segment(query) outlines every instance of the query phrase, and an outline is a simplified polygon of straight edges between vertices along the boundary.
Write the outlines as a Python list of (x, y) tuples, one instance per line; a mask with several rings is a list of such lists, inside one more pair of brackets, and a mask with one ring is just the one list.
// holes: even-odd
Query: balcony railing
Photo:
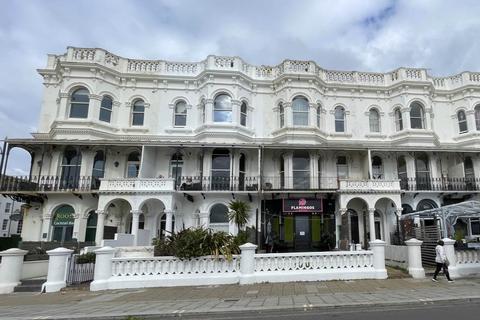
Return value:
[(157, 191), (174, 191), (174, 179), (166, 178), (110, 178), (106, 179), (101, 179), (100, 191), (127, 192)]
[(279, 175), (277, 176), (263, 176), (263, 183), (262, 188), (264, 191), (277, 190), (338, 190), (338, 181), (337, 177), (309, 176), (289, 176), (287, 177)]
[(354, 192), (365, 192), (363, 193), (372, 192), (390, 192), (395, 191), (400, 192), (400, 183), (399, 179), (392, 180), (376, 179), (357, 180), (351, 179), (339, 179), (339, 190), (343, 192), (345, 191)]
[(258, 177), (252, 176), (182, 176), (177, 179), (177, 190), (188, 191), (258, 191), (259, 185), (259, 181)]
[(409, 191), (480, 191), (480, 178), (449, 178), (406, 178), (400, 179), (400, 186), (402, 190)]
[(86, 191), (97, 190), (100, 185), (100, 179), (90, 176), (83, 176), (76, 178), (68, 178), (68, 179), (57, 176), (4, 176), (1, 180), (0, 191), (5, 192), (57, 192)]

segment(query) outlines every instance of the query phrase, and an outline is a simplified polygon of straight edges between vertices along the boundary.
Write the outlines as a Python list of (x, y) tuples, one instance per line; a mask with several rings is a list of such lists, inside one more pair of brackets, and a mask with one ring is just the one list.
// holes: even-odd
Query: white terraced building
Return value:
[[(286, 60), (276, 66), (253, 66), (237, 57), (209, 56), (201, 62), (177, 62), (123, 58), (102, 49), (69, 47), (65, 54), (48, 56), (46, 68), (37, 70), (44, 80), (44, 92), (38, 128), (31, 139), (8, 139), (8, 150), (23, 148), (32, 156), (30, 176), (24, 177), (2, 177), (0, 193), (21, 198), (31, 205), (24, 217), (22, 236), (24, 241), (67, 241), (73, 239), (101, 244), (103, 239), (123, 239), (122, 244), (147, 245), (154, 238), (185, 228), (201, 226), (236, 233), (235, 226), (227, 219), (228, 204), (232, 199), (248, 202), (251, 208), (249, 224), (257, 229), (257, 242), (285, 251), (327, 250), (350, 243), (366, 246), (370, 240), (381, 239), (389, 243), (395, 239), (400, 214), (471, 200), (479, 200), (480, 179), (480, 73), (470, 72), (439, 78), (430, 76), (425, 69), (400, 68), (388, 73), (325, 70), (312, 61)], [(478, 232), (478, 220), (463, 221), (470, 236)], [(8, 154), (3, 161), (3, 173), (8, 165)]]

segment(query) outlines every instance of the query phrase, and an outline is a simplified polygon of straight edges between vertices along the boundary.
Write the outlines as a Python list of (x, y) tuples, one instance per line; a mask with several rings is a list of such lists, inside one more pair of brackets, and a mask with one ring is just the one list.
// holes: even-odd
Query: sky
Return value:
[[(36, 131), (42, 100), (42, 79), (35, 70), (46, 66), (47, 53), (64, 54), (67, 46), (86, 47), (102, 47), (115, 54), (130, 58), (181, 61), (201, 61), (209, 54), (237, 56), (254, 65), (275, 65), (286, 59), (312, 60), (325, 69), (385, 72), (402, 66), (427, 68), (431, 75), (438, 76), (455, 74), (467, 70), (480, 72), (480, 1), (476, 0), (291, 0), (134, 0), (77, 0), (73, 1), (53, 0), (0, 0), (0, 137), (27, 138)], [(13, 149), (6, 173), (14, 175), (28, 174), (30, 161), (23, 151)]]

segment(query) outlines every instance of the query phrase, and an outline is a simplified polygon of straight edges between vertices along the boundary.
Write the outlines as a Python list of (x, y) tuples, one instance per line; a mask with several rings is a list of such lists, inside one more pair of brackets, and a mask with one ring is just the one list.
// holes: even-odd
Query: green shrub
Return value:
[(95, 257), (96, 257), (95, 253), (91, 252), (83, 254), (77, 256), (76, 260), (76, 264), (80, 264), (95, 263)]

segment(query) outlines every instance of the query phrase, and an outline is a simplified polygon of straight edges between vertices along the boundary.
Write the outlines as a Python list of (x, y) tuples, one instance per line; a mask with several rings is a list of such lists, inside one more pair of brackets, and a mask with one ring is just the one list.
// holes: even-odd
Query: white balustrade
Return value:
[(145, 191), (174, 191), (174, 179), (162, 178), (117, 178), (115, 179), (102, 179), (99, 190), (102, 191), (134, 191), (138, 192)]
[(480, 250), (463, 250), (461, 251), (456, 251), (456, 257), (457, 265), (474, 264), (479, 264), (479, 268), (480, 266)]
[(339, 182), (339, 190), (342, 191), (368, 192), (373, 192), (377, 191), (386, 192), (400, 192), (400, 180), (396, 179), (397, 180), (383, 180), (379, 179), (361, 180), (354, 180), (341, 179)]

